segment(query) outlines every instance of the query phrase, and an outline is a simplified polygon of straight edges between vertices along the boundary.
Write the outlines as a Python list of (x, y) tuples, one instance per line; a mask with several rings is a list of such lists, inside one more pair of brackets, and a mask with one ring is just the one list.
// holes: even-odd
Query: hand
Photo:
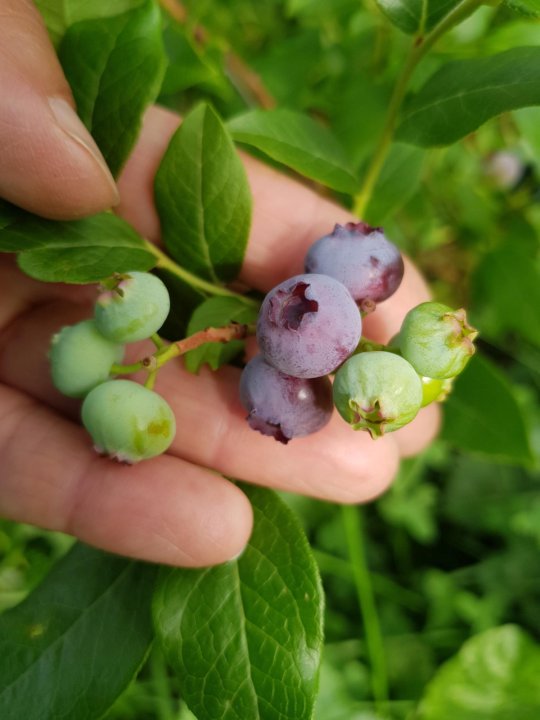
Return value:
[[(19, 273), (11, 257), (0, 257), (0, 468), (0, 511), (4, 516), (73, 534), (87, 542), (111, 551), (153, 561), (191, 566), (219, 563), (240, 553), (251, 533), (251, 508), (239, 489), (218, 474), (340, 502), (365, 502), (383, 491), (394, 476), (400, 456), (416, 453), (432, 440), (438, 424), (437, 408), (427, 407), (409, 427), (374, 442), (364, 433), (356, 433), (336, 415), (323, 432), (282, 445), (249, 429), (237, 396), (239, 372), (227, 367), (216, 373), (204, 370), (196, 377), (187, 374), (179, 363), (170, 363), (160, 371), (157, 388), (173, 407), (177, 418), (178, 434), (169, 454), (129, 468), (95, 455), (88, 437), (78, 424), (78, 404), (61, 397), (51, 385), (46, 354), (51, 335), (60, 327), (90, 315), (93, 289), (37, 283)], [(241, 281), (263, 291), (300, 270), (307, 245), (338, 223), (352, 219), (347, 212), (304, 187), (251, 159), (245, 159), (254, 198), (254, 221)], [(26, 158), (27, 146), (19, 146), (17, 134), (29, 110), (23, 103), (12, 125), (0, 130), (0, 151), (10, 147), (21, 156), (0, 167), (0, 194), (38, 213), (47, 205), (46, 186), (51, 170), (45, 158), (56, 157), (54, 216), (79, 216), (79, 206), (72, 201), (73, 171), (85, 179), (84, 212), (92, 212), (106, 205), (102, 175), (91, 175), (87, 153), (72, 154), (70, 136), (61, 140), (54, 130), (40, 129), (43, 163), (32, 160), (43, 182), (17, 186), (20, 163)], [(140, 141), (119, 182), (122, 200), (118, 211), (141, 232), (158, 242), (159, 226), (152, 200), (152, 177), (179, 118), (155, 107), (147, 115)], [(395, 333), (408, 309), (429, 297), (425, 286), (414, 267), (409, 262), (399, 291), (365, 321), (366, 335), (383, 342)], [(42, 66), (57, 61), (45, 41), (32, 61)], [(40, 83), (28, 72), (21, 95), (32, 95)], [(63, 142), (69, 148), (64, 156), (59, 149)], [(42, 118), (54, 128), (53, 117)], [(5, 64), (0, 62), (0, 74), (6, 74)]]

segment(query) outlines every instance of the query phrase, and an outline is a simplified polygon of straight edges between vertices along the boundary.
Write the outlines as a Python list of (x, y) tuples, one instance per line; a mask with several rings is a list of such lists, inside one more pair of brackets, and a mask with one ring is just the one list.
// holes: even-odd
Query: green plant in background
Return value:
[[(431, 281), (438, 308), (467, 306), (481, 334), (480, 350), (457, 379), (447, 402), (441, 439), (421, 456), (405, 461), (390, 492), (362, 511), (241, 485), (254, 507), (255, 528), (246, 552), (235, 562), (204, 570), (158, 569), (76, 544), (68, 553), (66, 537), (4, 522), (0, 533), (0, 716), (4, 718), (143, 718), (215, 720), (251, 719), (398, 720), (526, 720), (539, 717), (540, 612), (538, 455), (540, 363), (540, 275), (538, 262), (540, 142), (540, 5), (534, 0), (481, 3), (477, 0), (344, 0), (188, 1), (121, 0), (116, 3), (40, 0), (40, 7), (83, 118), (116, 175), (134, 146), (144, 109), (156, 99), (186, 115), (158, 169), (154, 189), (166, 253), (141, 238), (128, 224), (108, 212), (75, 222), (49, 222), (4, 203), (0, 207), (0, 251), (13, 252), (22, 271), (39, 280), (89, 284), (114, 275), (155, 268), (177, 302), (163, 330), (166, 337), (193, 336), (208, 327), (254, 323), (259, 301), (225, 286), (238, 273), (247, 243), (251, 198), (234, 143), (327, 189), (371, 226), (381, 225)], [(240, 335), (232, 343), (190, 346), (185, 365), (195, 372), (206, 362), (214, 369), (234, 359), (242, 348)], [(409, 360), (422, 355), (413, 316), (394, 344)], [(325, 591), (325, 644), (321, 669), (323, 597), (319, 571)], [(440, 380), (450, 376), (445, 355)], [(157, 363), (164, 349), (155, 337)]]

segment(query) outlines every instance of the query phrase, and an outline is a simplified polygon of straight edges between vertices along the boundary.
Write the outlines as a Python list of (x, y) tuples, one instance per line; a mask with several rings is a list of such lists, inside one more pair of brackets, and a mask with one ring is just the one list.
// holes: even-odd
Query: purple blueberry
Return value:
[(320, 377), (331, 372), (347, 359), (355, 349), (361, 337), (362, 322), (359, 311), (349, 292), (341, 283), (326, 275), (311, 274), (295, 276), (281, 283), (268, 293), (262, 304), (257, 325), (257, 337), (260, 349), (268, 362), (283, 373), (299, 378), (311, 378)]
[(403, 259), (397, 247), (386, 238), (381, 228), (373, 228), (363, 222), (342, 225), (336, 224), (332, 233), (317, 240), (308, 250), (305, 261), (305, 270), (309, 273), (320, 273), (328, 275), (338, 280), (346, 286), (357, 303), (361, 304), (367, 301), (380, 302), (391, 296), (400, 285), (404, 271)]
[(247, 419), (252, 428), (285, 444), (294, 437), (306, 436), (319, 430), (329, 421), (333, 410), (332, 387), (328, 378), (300, 379), (280, 372), (266, 362), (262, 355), (258, 355), (249, 362), (243, 371), (240, 382), (240, 400), (249, 413)]

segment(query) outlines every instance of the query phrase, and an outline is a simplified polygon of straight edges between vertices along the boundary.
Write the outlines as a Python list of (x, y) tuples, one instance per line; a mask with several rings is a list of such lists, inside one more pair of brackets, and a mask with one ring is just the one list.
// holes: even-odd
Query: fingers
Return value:
[(89, 452), (88, 440), (83, 430), (18, 392), (0, 384), (0, 405), (3, 409), (0, 427), (0, 456), (2, 460), (0, 480), (0, 512), (2, 516), (73, 534), (84, 541), (104, 549), (150, 561), (187, 566), (205, 566), (231, 559), (241, 552), (248, 540), (252, 524), (251, 506), (240, 490), (220, 476), (172, 456), (163, 456), (136, 466), (123, 466)]
[(114, 181), (97, 146), (75, 112), (71, 94), (39, 14), (30, 0), (3, 0), (0, 10), (0, 85), (5, 101), (0, 104), (0, 196), (35, 213), (48, 217), (65, 219), (83, 216), (109, 208), (117, 202), (118, 196)]

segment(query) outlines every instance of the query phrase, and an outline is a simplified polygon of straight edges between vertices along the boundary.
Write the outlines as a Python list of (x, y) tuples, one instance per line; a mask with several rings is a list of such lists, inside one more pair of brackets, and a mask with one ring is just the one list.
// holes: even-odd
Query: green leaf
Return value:
[(313, 711), (322, 641), (322, 591), (316, 566), (306, 539), (295, 516), (273, 492), (265, 489), (242, 486), (254, 508), (254, 530), (247, 548), (237, 561), (202, 570), (176, 569), (164, 572), (159, 582), (154, 604), (155, 625), (169, 661), (177, 673), (182, 696), (196, 717), (206, 720), (286, 720), (311, 720)]
[(104, 0), (35, 0), (37, 6), (43, 17), (52, 40), (56, 48), (69, 25), (77, 22), (90, 19), (103, 18), (118, 14), (141, 5), (144, 0)]
[(171, 21), (165, 29), (163, 35), (168, 62), (160, 93), (165, 95), (179, 92), (198, 84), (212, 81), (219, 77), (218, 70), (195, 43), (190, 35), (187, 27)]
[(380, 225), (388, 215), (402, 207), (412, 196), (419, 186), (425, 152), (415, 147), (397, 143), (392, 148), (383, 166), (382, 171), (377, 181), (365, 213), (365, 218), (371, 225)]
[(445, 439), (462, 449), (488, 456), (494, 460), (529, 464), (532, 458), (526, 423), (511, 386), (505, 376), (486, 358), (476, 355), (458, 378), (453, 391), (446, 402), (446, 409), (442, 434)]
[(194, 109), (186, 118), (173, 137), (158, 170), (155, 181), (155, 199), (161, 222), (162, 237), (171, 256), (191, 272), (213, 282), (233, 279), (239, 271), (244, 255), (250, 227), (251, 211), (251, 197), (245, 171), (233, 143), (219, 117), (211, 107), (203, 104)]
[(404, 32), (411, 34), (422, 30), (429, 30), (443, 18), (455, 7), (460, 4), (461, 0), (376, 0), (378, 6), (391, 22)]
[(41, 585), (21, 604), (0, 617), (0, 717), (30, 720), (48, 720), (60, 718), (76, 718), (80, 720), (93, 720), (102, 716), (131, 681), (143, 662), (152, 639), (150, 605), (155, 576), (154, 569), (150, 566), (119, 558), (82, 545), (77, 545), (57, 563)]
[(503, 112), (540, 103), (540, 76), (537, 71), (540, 61), (540, 47), (518, 47), (496, 55), (449, 62), (435, 73), (405, 107), (405, 114), (396, 134), (399, 140), (425, 147), (450, 144), (473, 131), (489, 119)]
[(540, 315), (538, 311), (540, 307), (540, 264), (534, 254), (529, 253), (522, 243), (514, 242), (520, 238), (516, 238), (486, 256), (482, 259), (473, 276), (473, 287), (475, 304), (479, 309), (481, 320), (485, 320), (486, 330), (493, 337), (499, 337), (501, 333), (511, 331), (518, 332), (523, 337), (540, 348)]
[(104, 213), (80, 220), (63, 222), (47, 220), (14, 208), (10, 224), (3, 228), (0, 221), (0, 251), (14, 252), (19, 251), (18, 262), (22, 270), (30, 276), (43, 281), (74, 283), (85, 283), (96, 282), (115, 272), (123, 272), (131, 270), (147, 270), (156, 265), (156, 257), (145, 248), (145, 242), (128, 223), (109, 213)]
[(266, 110), (254, 110), (235, 117), (228, 122), (228, 126), (235, 140), (256, 148), (275, 160), (303, 175), (335, 190), (353, 194), (358, 188), (358, 180), (350, 166), (344, 150), (330, 131), (306, 115), (286, 109)]
[(419, 708), (419, 720), (527, 720), (536, 720), (540, 715), (540, 685), (537, 680), (540, 673), (540, 648), (520, 627), (513, 625), (504, 625), (489, 630), (472, 638), (464, 644), (458, 654), (443, 665), (429, 685)]
[(165, 59), (161, 36), (161, 22), (159, 9), (154, 0), (148, 0), (142, 6), (113, 17), (84, 21), (71, 26), (64, 36), (59, 49), (59, 57), (73, 92), (79, 115), (99, 146), (113, 174), (117, 175), (135, 143), (140, 129), (142, 116), (145, 110), (157, 97), (165, 68)]
[[(243, 302), (235, 298), (217, 297), (212, 297), (203, 302), (194, 312), (187, 329), (187, 336), (210, 327), (222, 327), (232, 322), (243, 323), (256, 323), (258, 313), (255, 308), (248, 306)], [(202, 365), (206, 363), (214, 370), (234, 359), (244, 348), (245, 342), (236, 340), (226, 343), (206, 343), (198, 348), (187, 353), (184, 358), (186, 367), (190, 372), (197, 373)]]
[(527, 15), (536, 16), (540, 16), (540, 0), (504, 0), (504, 4), (511, 9), (522, 13)]

